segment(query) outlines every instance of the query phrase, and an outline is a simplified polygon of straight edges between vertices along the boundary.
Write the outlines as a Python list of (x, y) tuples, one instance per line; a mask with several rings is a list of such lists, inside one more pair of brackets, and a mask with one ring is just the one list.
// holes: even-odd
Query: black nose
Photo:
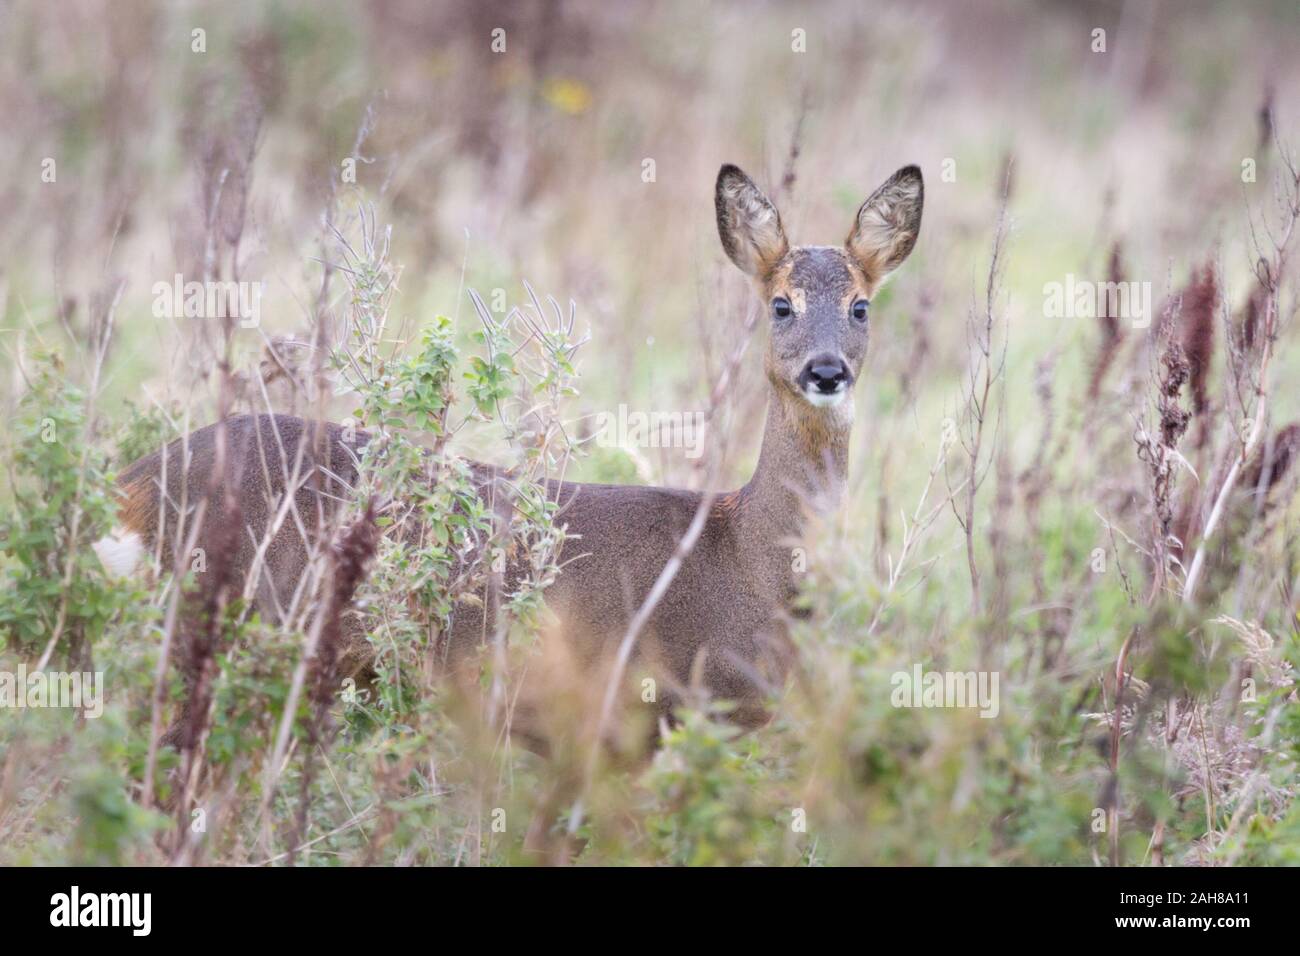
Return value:
[(844, 361), (830, 355), (821, 355), (810, 360), (800, 375), (799, 384), (805, 390), (811, 390), (826, 394), (832, 394), (851, 383), (851, 375)]

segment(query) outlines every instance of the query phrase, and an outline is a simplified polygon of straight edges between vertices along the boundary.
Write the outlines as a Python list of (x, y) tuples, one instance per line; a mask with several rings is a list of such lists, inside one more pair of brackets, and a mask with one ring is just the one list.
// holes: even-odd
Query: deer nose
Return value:
[(806, 391), (827, 394), (836, 393), (851, 383), (851, 375), (845, 361), (830, 355), (819, 355), (809, 361), (800, 375), (799, 380), (800, 387)]

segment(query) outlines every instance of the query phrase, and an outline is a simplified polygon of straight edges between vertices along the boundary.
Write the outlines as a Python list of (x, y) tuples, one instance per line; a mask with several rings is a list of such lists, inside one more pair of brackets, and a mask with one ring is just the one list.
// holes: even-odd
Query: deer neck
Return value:
[(740, 494), (741, 504), (737, 516), (737, 530), (743, 552), (754, 561), (790, 566), (792, 548), (798, 546), (809, 514), (826, 515), (837, 508), (845, 492), (853, 406), (850, 399), (833, 408), (814, 408), (800, 397), (778, 388), (769, 402), (763, 441), (755, 473)]

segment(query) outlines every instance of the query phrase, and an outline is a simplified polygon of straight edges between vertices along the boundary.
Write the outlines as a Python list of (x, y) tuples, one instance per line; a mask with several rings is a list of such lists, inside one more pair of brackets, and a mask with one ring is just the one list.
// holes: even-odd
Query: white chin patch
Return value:
[(840, 404), (846, 397), (849, 391), (842, 387), (837, 391), (829, 394), (818, 391), (803, 389), (803, 394), (807, 401), (815, 407), (834, 407)]

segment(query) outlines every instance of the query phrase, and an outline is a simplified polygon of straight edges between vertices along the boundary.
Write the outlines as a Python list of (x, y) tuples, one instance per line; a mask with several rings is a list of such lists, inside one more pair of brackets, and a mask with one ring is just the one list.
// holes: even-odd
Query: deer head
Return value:
[(898, 170), (861, 205), (844, 246), (789, 246), (776, 208), (742, 170), (728, 163), (719, 170), (715, 198), (718, 227), (722, 245), (729, 258), (754, 281), (772, 316), (765, 362), (766, 373), (779, 398), (802, 408), (823, 410), (816, 414), (851, 420), (851, 402), (846, 402), (860, 373), (867, 350), (871, 299), (912, 250), (919, 230), (923, 203), (923, 182), (919, 168), (911, 165)]

